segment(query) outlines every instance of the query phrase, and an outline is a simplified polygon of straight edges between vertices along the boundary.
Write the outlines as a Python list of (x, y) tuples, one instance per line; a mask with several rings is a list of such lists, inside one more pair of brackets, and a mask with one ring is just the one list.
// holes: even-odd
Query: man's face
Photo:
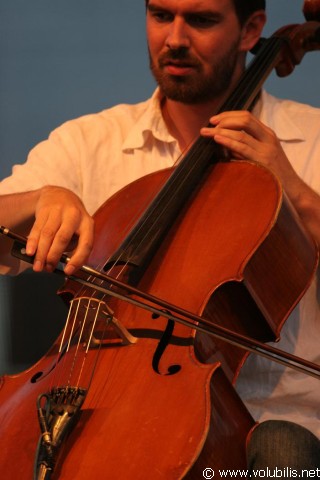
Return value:
[(242, 30), (235, 12), (232, 0), (149, 0), (147, 15), (147, 33), (151, 70), (164, 95), (170, 99), (185, 103), (194, 104), (217, 98), (227, 90), (234, 77), (242, 69), (244, 56), (238, 57), (241, 50), (241, 36)]

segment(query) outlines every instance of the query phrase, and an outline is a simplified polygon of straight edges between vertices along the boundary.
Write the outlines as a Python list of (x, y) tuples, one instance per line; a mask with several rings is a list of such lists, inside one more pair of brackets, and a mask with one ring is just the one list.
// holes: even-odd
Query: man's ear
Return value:
[(242, 28), (242, 33), (241, 37), (240, 50), (246, 52), (251, 50), (261, 37), (262, 31), (266, 22), (266, 14), (264, 10), (259, 10), (254, 12), (245, 23)]

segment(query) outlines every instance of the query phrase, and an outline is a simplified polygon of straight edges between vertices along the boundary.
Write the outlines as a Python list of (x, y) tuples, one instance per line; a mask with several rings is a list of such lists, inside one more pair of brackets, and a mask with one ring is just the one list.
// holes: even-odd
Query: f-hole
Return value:
[[(156, 349), (153, 357), (152, 364), (153, 369), (157, 374), (162, 375), (173, 375), (177, 373), (182, 369), (181, 365), (172, 365), (168, 367), (167, 372), (162, 373), (159, 368), (160, 361), (172, 337), (174, 329), (175, 323), (174, 321), (169, 319), (167, 325), (161, 338)], [(155, 319), (160, 316), (154, 313), (151, 318)]]

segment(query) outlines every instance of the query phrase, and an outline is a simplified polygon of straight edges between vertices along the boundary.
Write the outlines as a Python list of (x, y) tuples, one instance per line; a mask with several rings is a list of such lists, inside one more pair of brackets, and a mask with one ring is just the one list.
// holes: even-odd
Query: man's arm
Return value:
[[(22, 193), (4, 195), (0, 196), (0, 224), (28, 237), (26, 249), (27, 254), (35, 257), (33, 268), (36, 271), (52, 271), (57, 264), (63, 252), (73, 249), (75, 242), (75, 248), (65, 269), (65, 274), (71, 274), (86, 262), (93, 246), (94, 224), (92, 217), (88, 213), (79, 197), (69, 190), (61, 187), (51, 186), (45, 186), (38, 190)], [(18, 261), (12, 258), (10, 254), (11, 244), (8, 239), (0, 238), (0, 258), (2, 266), (0, 271), (5, 274), (9, 267), (18, 267)]]

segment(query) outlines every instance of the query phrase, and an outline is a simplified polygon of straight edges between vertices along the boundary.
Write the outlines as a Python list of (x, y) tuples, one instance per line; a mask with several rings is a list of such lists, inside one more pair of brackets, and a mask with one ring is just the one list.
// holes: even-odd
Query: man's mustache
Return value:
[(189, 54), (188, 50), (184, 48), (180, 48), (180, 49), (169, 50), (165, 52), (160, 55), (158, 60), (160, 68), (161, 67), (162, 67), (173, 61), (179, 61), (183, 62), (183, 64), (194, 67), (199, 67), (200, 63), (200, 62)]

